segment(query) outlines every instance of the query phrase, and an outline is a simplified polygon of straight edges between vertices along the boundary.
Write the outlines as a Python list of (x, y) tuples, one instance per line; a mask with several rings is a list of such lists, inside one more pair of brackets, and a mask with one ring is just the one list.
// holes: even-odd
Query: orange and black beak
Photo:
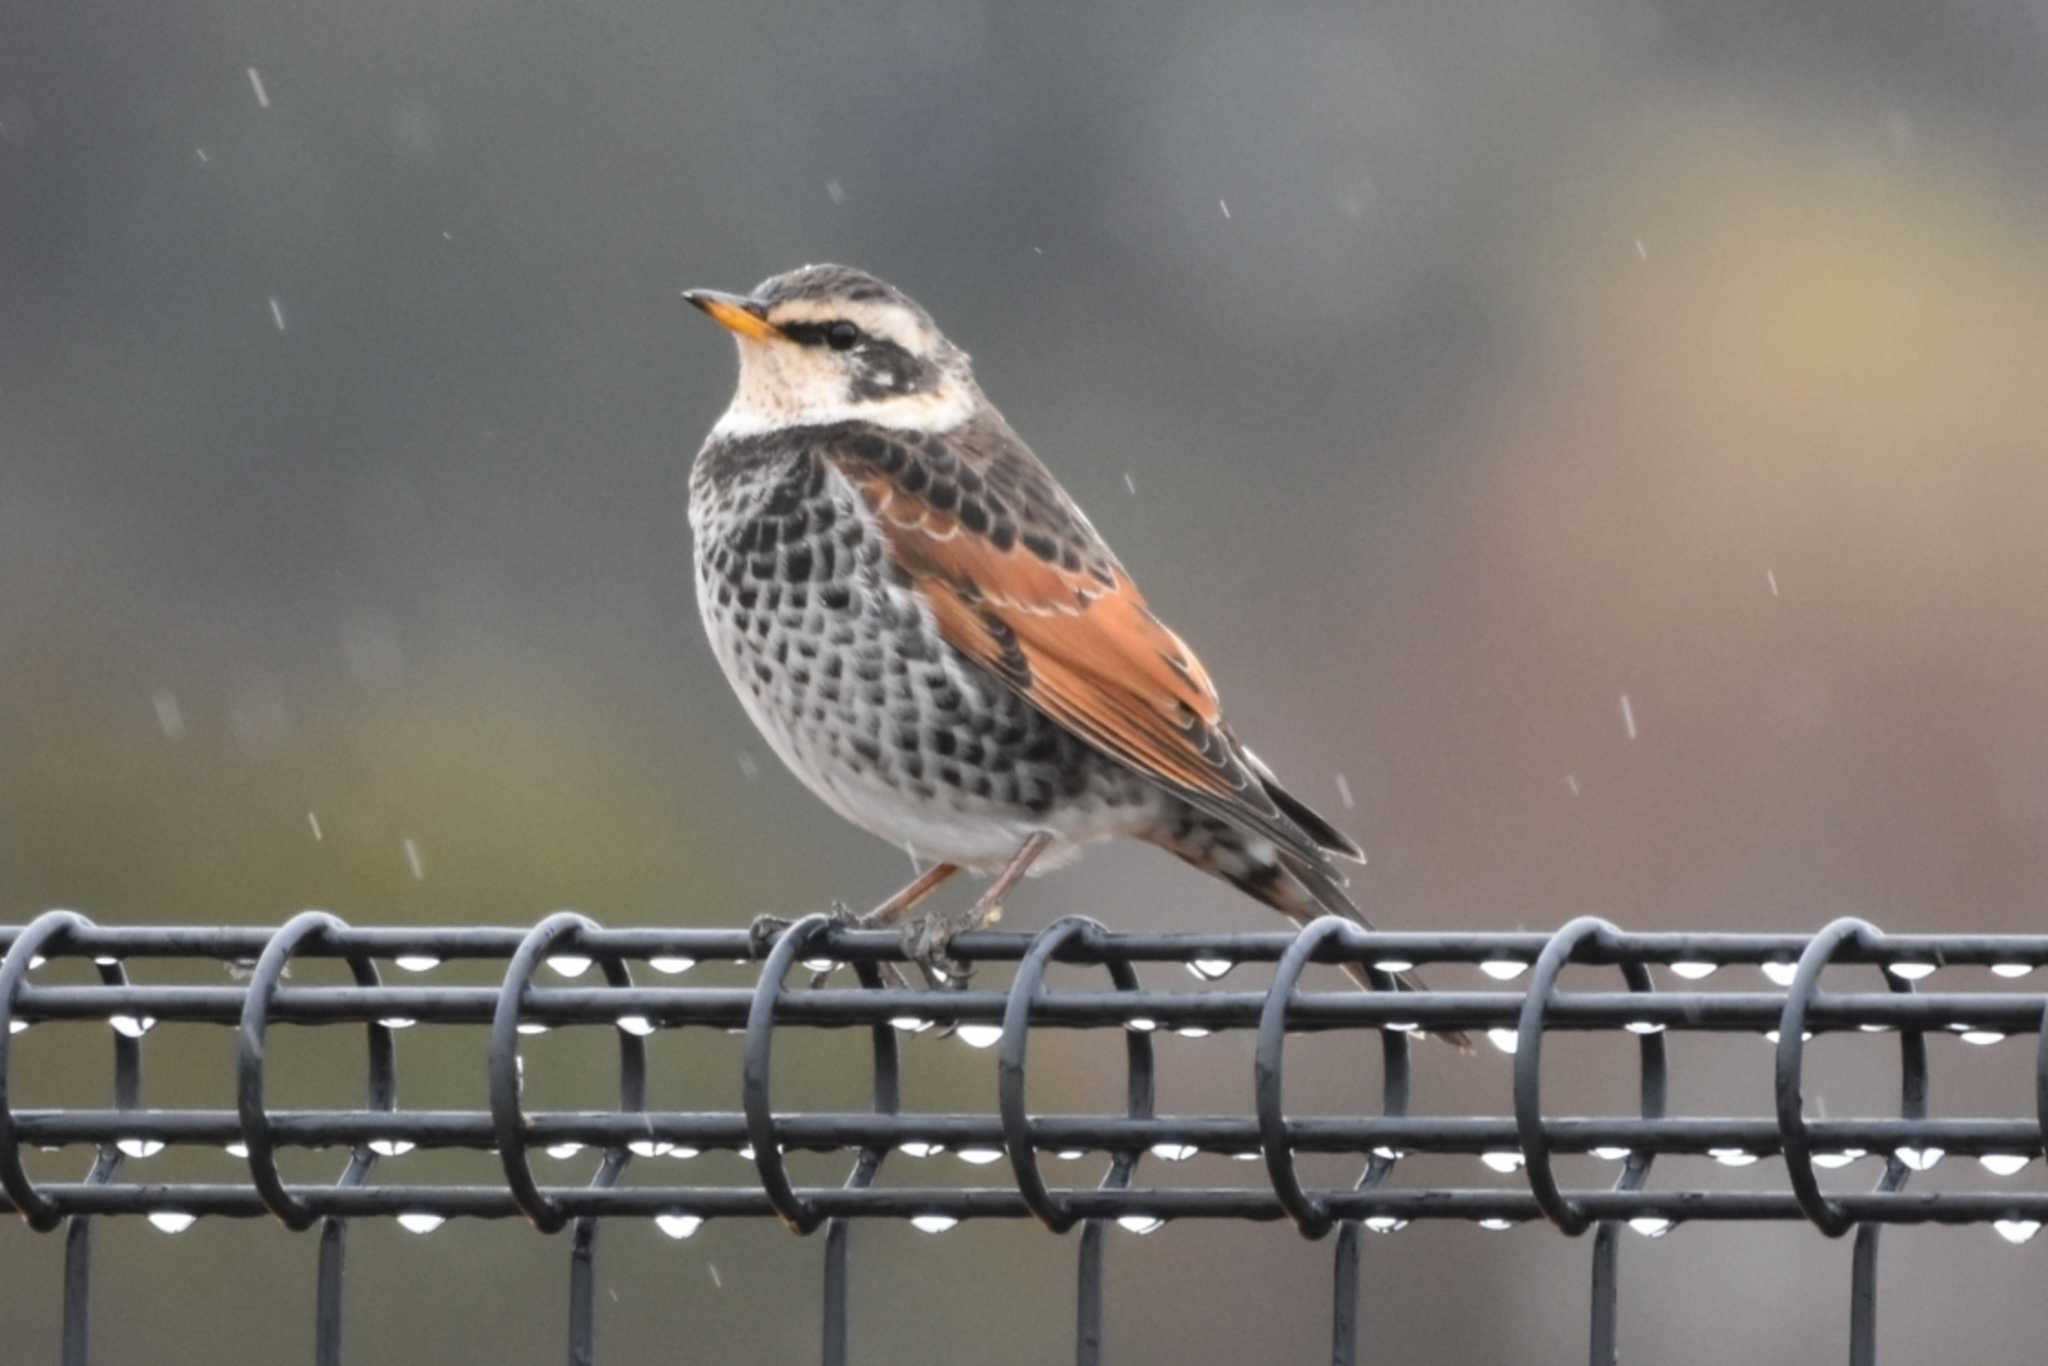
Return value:
[(765, 306), (747, 297), (713, 290), (693, 289), (683, 291), (683, 297), (722, 326), (743, 337), (762, 341), (783, 339), (786, 334), (765, 319)]

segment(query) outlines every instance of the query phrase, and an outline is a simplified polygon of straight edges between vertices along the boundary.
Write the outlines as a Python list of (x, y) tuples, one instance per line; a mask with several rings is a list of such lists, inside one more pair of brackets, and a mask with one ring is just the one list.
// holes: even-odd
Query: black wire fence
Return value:
[[(1035, 1219), (1057, 1234), (1080, 1227), (1075, 1357), (1101, 1361), (1106, 1224), (1144, 1231), (1172, 1219), (1290, 1220), (1309, 1239), (1335, 1234), (1330, 1360), (1358, 1361), (1361, 1230), (1387, 1233), (1415, 1219), (1460, 1220), (1495, 1229), (1541, 1219), (1569, 1236), (1592, 1232), (1589, 1360), (1616, 1361), (1620, 1230), (1656, 1236), (1688, 1220), (1805, 1220), (1831, 1238), (1854, 1232), (1848, 1315), (1852, 1364), (1876, 1360), (1878, 1231), (1894, 1223), (1990, 1224), (2008, 1242), (2026, 1242), (2048, 1218), (2048, 1192), (1987, 1189), (1914, 1193), (1907, 1181), (1946, 1154), (1972, 1154), (1999, 1177), (2042, 1155), (2048, 1119), (2048, 995), (1998, 990), (1935, 994), (1914, 985), (1942, 966), (1976, 966), (2013, 980), (2048, 962), (2048, 936), (1888, 935), (1850, 918), (1810, 935), (1630, 934), (1589, 916), (1553, 933), (1369, 933), (1331, 917), (1294, 934), (1124, 935), (1072, 916), (1035, 935), (980, 933), (959, 937), (953, 953), (972, 964), (1014, 963), (1006, 989), (910, 990), (892, 984), (899, 939), (811, 915), (780, 931), (607, 929), (562, 911), (531, 928), (356, 928), (312, 910), (277, 928), (112, 928), (60, 910), (0, 934), (0, 1184), (5, 1204), (37, 1231), (65, 1230), (62, 1360), (86, 1362), (94, 1218), (138, 1214), (173, 1232), (202, 1217), (269, 1217), (319, 1234), (314, 1359), (341, 1362), (347, 1221), (387, 1217), (420, 1231), (452, 1217), (522, 1217), (544, 1232), (570, 1231), (569, 1361), (596, 1360), (593, 1278), (600, 1221), (632, 1216), (687, 1237), (707, 1219), (775, 1217), (800, 1234), (824, 1230), (822, 1361), (846, 1362), (852, 1220), (896, 1218), (933, 1232), (965, 1219)], [(1929, 1118), (1927, 1033), (1955, 1030), (1972, 1042), (2039, 1034), (2033, 1119)], [(1748, 1032), (1773, 1039), (1774, 1113), (1758, 1118), (1668, 1114), (1666, 1037), (1672, 1031)], [(10, 1097), (10, 1041), (39, 1021), (105, 1021), (113, 1030), (113, 1106), (102, 1109), (21, 1109)], [(365, 1028), (369, 1094), (355, 1109), (287, 1110), (266, 1105), (266, 1035), (272, 1022)], [(521, 1035), (570, 1024), (609, 1026), (617, 1035), (619, 1105), (612, 1111), (534, 1112), (522, 1108)], [(1891, 1032), (1900, 1044), (1897, 1117), (1810, 1119), (1801, 1100), (1807, 1041), (1823, 1031)], [(1546, 1037), (1558, 1031), (1628, 1031), (1639, 1061), (1639, 1114), (1622, 1119), (1547, 1114), (1541, 1064)], [(1252, 1033), (1249, 1115), (1156, 1114), (1154, 1040), (1160, 1031)], [(1028, 1046), (1039, 1028), (1111, 1031), (1123, 1041), (1125, 1112), (1095, 1115), (1027, 1110)], [(872, 1108), (859, 1112), (798, 1111), (773, 1085), (776, 1036), (792, 1027), (866, 1028), (872, 1043)], [(234, 1110), (143, 1108), (144, 1038), (158, 1021), (205, 1022), (234, 1028)], [(1331, 1030), (1363, 1035), (1379, 1055), (1381, 1110), (1372, 1116), (1289, 1117), (1282, 1085), (1290, 1036)], [(743, 1033), (737, 1111), (664, 1112), (647, 1108), (647, 1037), (690, 1025)], [(400, 1109), (396, 1028), (487, 1024), (487, 1111)], [(939, 1026), (994, 1050), (994, 1113), (905, 1113), (900, 1107), (899, 1038)], [(1408, 1114), (1412, 1069), (1456, 1066), (1457, 1053), (1423, 1035), (1455, 1030), (1512, 1055), (1512, 1103), (1502, 1116), (1421, 1117)], [(1647, 1178), (1663, 1154), (1708, 1155), (1734, 1165), (1781, 1157), (1789, 1190), (1653, 1189)], [(244, 1184), (123, 1182), (123, 1161), (172, 1144), (228, 1146), (249, 1168)], [(420, 1146), (495, 1152), (502, 1183), (394, 1184), (372, 1180), (379, 1159)], [(746, 1187), (624, 1182), (634, 1157), (682, 1148), (738, 1151), (756, 1173)], [(983, 1187), (879, 1186), (890, 1154), (947, 1149), (1007, 1163), (1007, 1182)], [(1137, 1177), (1146, 1156), (1224, 1153), (1259, 1163), (1263, 1179), (1241, 1186), (1144, 1186)], [(1522, 1190), (1407, 1186), (1391, 1179), (1408, 1153), (1469, 1154), (1525, 1181)], [(463, 958), (505, 963), (498, 986), (386, 985), (379, 963), (419, 970)], [(145, 985), (128, 974), (141, 959), (254, 965), (231, 985)], [(1393, 974), (1428, 964), (1476, 964), (1499, 990), (1396, 992)], [(754, 986), (733, 988), (635, 982), (635, 964), (664, 977), (715, 959), (760, 963)], [(280, 1149), (347, 1147), (348, 1165), (331, 1185), (288, 1184), (277, 1167)], [(586, 1185), (542, 1185), (529, 1153), (573, 1144), (599, 1155)], [(81, 1181), (33, 1181), (23, 1151), (79, 1145), (97, 1149)], [(784, 1163), (787, 1152), (843, 1152), (852, 1164), (841, 1186), (799, 1186)], [(1592, 1153), (1621, 1163), (1611, 1189), (1565, 1189), (1552, 1155)], [(1313, 992), (1298, 986), (1309, 963), (1365, 963), (1379, 990)], [(1355, 1183), (1327, 1188), (1303, 1180), (1299, 1154), (1351, 1154), (1363, 1164)], [(1825, 1193), (1818, 1174), (1871, 1154), (1884, 1162), (1874, 1190)], [(1050, 1183), (1042, 1157), (1106, 1154), (1107, 1167), (1092, 1187)], [(353, 986), (286, 985), (293, 958), (342, 959)], [(1165, 992), (1140, 986), (1138, 965), (1183, 963), (1210, 988)], [(38, 985), (30, 974), (54, 958), (91, 959), (98, 985)], [(1102, 968), (1106, 990), (1050, 990), (1045, 975), (1054, 962)], [(1623, 991), (1560, 991), (1566, 965), (1613, 967)], [(1703, 990), (1704, 978), (1730, 964), (1762, 968), (1771, 990)], [(1228, 991), (1216, 979), (1247, 961), (1275, 964), (1266, 990)], [(1876, 991), (1821, 992), (1823, 970), (1866, 966)], [(859, 986), (790, 982), (822, 961), (851, 967)], [(595, 962), (604, 985), (537, 985), (542, 965), (575, 975)], [(1686, 989), (1660, 989), (1652, 968)]]

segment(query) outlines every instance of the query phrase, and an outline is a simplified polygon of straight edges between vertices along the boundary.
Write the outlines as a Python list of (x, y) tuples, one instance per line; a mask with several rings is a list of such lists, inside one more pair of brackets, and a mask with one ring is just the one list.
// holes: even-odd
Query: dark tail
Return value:
[[(1335, 914), (1368, 929), (1373, 927), (1346, 892), (1346, 879), (1329, 860), (1312, 861), (1275, 849), (1270, 841), (1189, 807), (1144, 838), (1191, 865), (1220, 878), (1302, 927), (1324, 914)], [(1274, 785), (1275, 798), (1292, 818), (1297, 807), (1314, 819), (1314, 828), (1304, 823), (1304, 830), (1324, 845), (1318, 826), (1355, 852), (1355, 846)], [(1345, 963), (1342, 968), (1362, 989), (1375, 989), (1368, 970), (1364, 964)], [(1462, 1031), (1437, 1031), (1435, 1036), (1467, 1052), (1472, 1045)], [(1418, 975), (1405, 971), (1396, 976), (1400, 988), (1411, 991), (1426, 989)]]

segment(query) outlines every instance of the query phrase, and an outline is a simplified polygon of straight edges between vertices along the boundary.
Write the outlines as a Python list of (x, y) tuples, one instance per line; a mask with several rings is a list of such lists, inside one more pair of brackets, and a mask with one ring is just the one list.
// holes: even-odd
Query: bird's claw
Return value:
[(951, 958), (948, 951), (952, 940), (960, 927), (941, 914), (915, 918), (906, 924), (902, 933), (902, 946), (905, 956), (917, 967), (932, 990), (964, 990), (973, 973), (972, 967)]

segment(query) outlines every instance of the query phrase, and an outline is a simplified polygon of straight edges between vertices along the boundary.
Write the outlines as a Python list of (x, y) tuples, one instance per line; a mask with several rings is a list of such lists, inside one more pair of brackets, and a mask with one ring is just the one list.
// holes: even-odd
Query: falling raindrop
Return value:
[(1936, 969), (1936, 964), (1921, 962), (1895, 962), (1887, 966), (1887, 971), (1904, 981), (1916, 981), (1931, 975)]
[(192, 1227), (196, 1220), (197, 1216), (188, 1212), (169, 1210), (150, 1212), (147, 1217), (149, 1223), (164, 1233), (171, 1234), (181, 1233)]
[(260, 109), (270, 109), (270, 99), (260, 72), (255, 66), (250, 66), (246, 69), (248, 80)]
[(655, 1216), (655, 1223), (661, 1232), (674, 1239), (680, 1240), (690, 1238), (702, 1227), (704, 1220), (699, 1216), (683, 1214), (664, 1214)]
[(923, 1214), (911, 1216), (910, 1224), (919, 1231), (929, 1234), (941, 1234), (957, 1226), (959, 1220), (953, 1216), (942, 1214)]
[(1199, 1150), (1196, 1145), (1167, 1142), (1162, 1142), (1152, 1146), (1150, 1150), (1152, 1154), (1166, 1161), (1177, 1162), (1188, 1160), (1196, 1155)]
[(2039, 1221), (2028, 1219), (2003, 1219), (1995, 1221), (1993, 1226), (1998, 1235), (2010, 1244), (2017, 1245), (2023, 1244), (2030, 1240), (2039, 1232), (2041, 1225)]
[(1226, 200), (1219, 198), (1219, 205), (1223, 218), (1227, 221), (1231, 219), (1231, 212)]
[(145, 1158), (150, 1157), (163, 1150), (165, 1146), (164, 1142), (158, 1140), (141, 1138), (126, 1138), (117, 1140), (116, 1146), (123, 1153), (134, 1158)]
[(1711, 962), (1691, 961), (1677, 961), (1668, 965), (1673, 974), (1685, 980), (1702, 980), (1713, 974), (1719, 966)]
[(155, 1027), (156, 1020), (149, 1017), (138, 1017), (126, 1015), (115, 1015), (110, 1017), (109, 1024), (116, 1032), (133, 1039), (140, 1039)]
[(311, 835), (318, 842), (324, 842), (324, 833), (316, 812), (309, 810), (307, 814), (307, 821)]
[(647, 960), (650, 967), (657, 972), (667, 975), (678, 975), (688, 971), (697, 964), (694, 958), (679, 956), (656, 956)]
[(1993, 1174), (2002, 1177), (2014, 1175), (2027, 1166), (2031, 1159), (2029, 1155), (2019, 1154), (1987, 1153), (1979, 1156), (1979, 1163)]
[(642, 1037), (655, 1033), (655, 1025), (644, 1016), (636, 1015), (621, 1016), (616, 1022), (618, 1028), (627, 1034)]
[(1481, 971), (1490, 978), (1501, 981), (1511, 981), (1522, 975), (1528, 970), (1529, 964), (1521, 960), (1492, 959), (1482, 961), (1479, 966)]
[(571, 955), (555, 955), (546, 960), (551, 970), (562, 976), (572, 978), (579, 976), (591, 967), (591, 959), (585, 956)]
[(412, 1141), (393, 1139), (372, 1139), (368, 1145), (372, 1151), (382, 1156), (393, 1157), (406, 1154), (414, 1150), (416, 1145)]
[(1524, 1165), (1524, 1155), (1517, 1151), (1491, 1151), (1480, 1154), (1480, 1161), (1492, 1171), (1503, 1174), (1510, 1174)]
[(1672, 1226), (1671, 1219), (1658, 1216), (1641, 1216), (1628, 1220), (1630, 1228), (1639, 1234), (1649, 1238), (1660, 1238), (1669, 1232)]
[(1164, 1219), (1148, 1214), (1133, 1214), (1118, 1217), (1117, 1224), (1127, 1231), (1140, 1236), (1148, 1235), (1157, 1231), (1164, 1226)]
[(397, 1214), (396, 1220), (401, 1227), (412, 1233), (423, 1235), (432, 1233), (445, 1223), (445, 1216), (433, 1213), (416, 1211)]
[(1630, 696), (1625, 692), (1620, 695), (1620, 708), (1627, 738), (1631, 741), (1638, 739), (1638, 732), (1636, 719)]
[(422, 973), (430, 971), (440, 965), (441, 959), (435, 956), (418, 954), (398, 955), (393, 961), (399, 969), (412, 973)]
[[(180, 703), (176, 695), (166, 689), (155, 693), (151, 700), (160, 728), (166, 739), (175, 742), (183, 737), (185, 730), (185, 723)], [(201, 160), (206, 158), (201, 151)]]
[(1003, 1031), (1001, 1026), (985, 1024), (961, 1024), (956, 1032), (960, 1041), (972, 1048), (985, 1049), (994, 1045), (1001, 1039)]
[(1001, 1159), (1004, 1155), (1001, 1149), (976, 1147), (958, 1149), (955, 1155), (958, 1159), (971, 1165), (988, 1165)]
[(1341, 772), (1334, 774), (1336, 787), (1345, 810), (1355, 809), (1356, 803), (1346, 775)]
[(1494, 1028), (1487, 1031), (1488, 1040), (1497, 1050), (1510, 1055), (1516, 1053), (1518, 1038), (1516, 1031), (1504, 1028)]
[(1196, 958), (1185, 965), (1188, 972), (1201, 980), (1210, 981), (1220, 980), (1231, 972), (1237, 964), (1232, 960), (1213, 958)]

